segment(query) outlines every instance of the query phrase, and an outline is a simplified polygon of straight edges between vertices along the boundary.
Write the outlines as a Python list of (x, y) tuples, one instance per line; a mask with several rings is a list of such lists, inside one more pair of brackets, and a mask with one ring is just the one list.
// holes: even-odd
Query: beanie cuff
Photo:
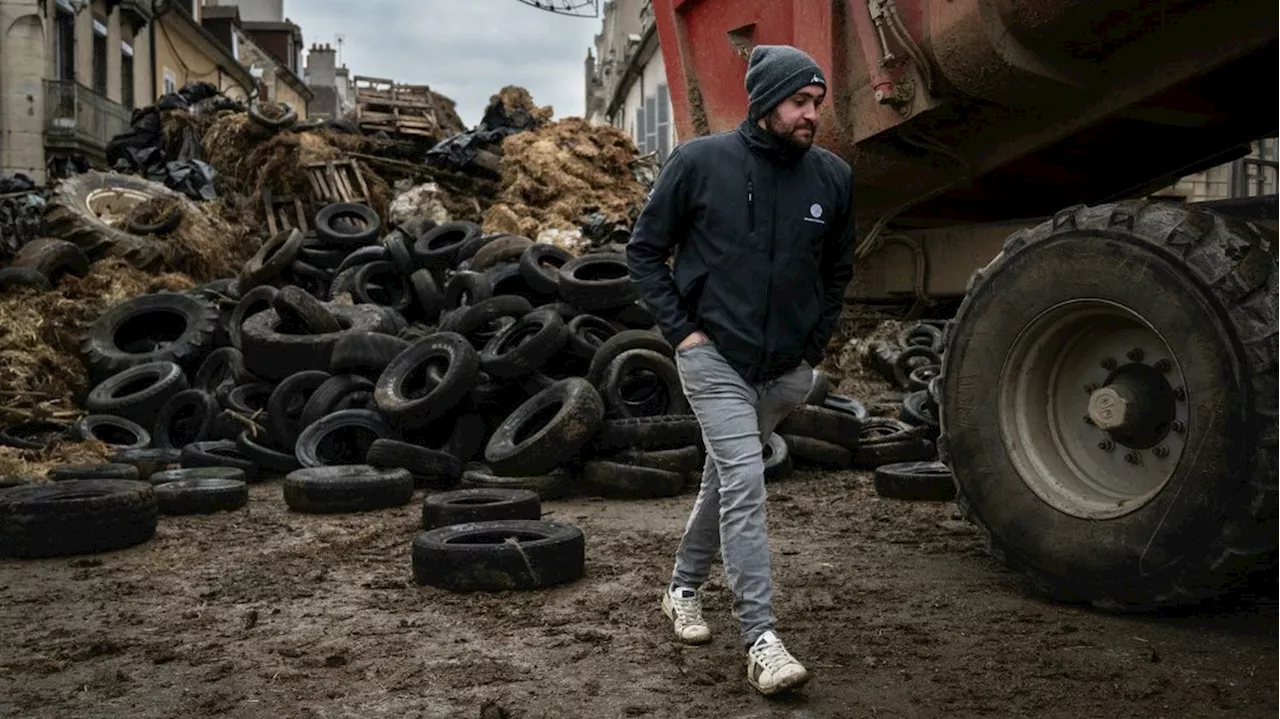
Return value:
[(825, 90), (827, 86), (825, 79), (819, 69), (814, 67), (805, 67), (797, 70), (776, 83), (765, 92), (761, 94), (757, 100), (750, 105), (750, 119), (754, 121), (763, 117), (797, 91), (809, 85), (821, 85)]

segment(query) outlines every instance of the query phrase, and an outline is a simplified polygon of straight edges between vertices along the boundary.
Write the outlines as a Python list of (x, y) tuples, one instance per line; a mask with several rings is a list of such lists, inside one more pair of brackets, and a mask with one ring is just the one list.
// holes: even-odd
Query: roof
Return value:
[(300, 37), (301, 35), (301, 27), (287, 20), (285, 21), (242, 21), (241, 26), (245, 29), (250, 31), (267, 32), (289, 32)]
[(202, 7), (202, 20), (230, 19), (237, 23), (241, 23), (238, 7), (234, 5), (224, 6), (214, 6), (206, 5)]

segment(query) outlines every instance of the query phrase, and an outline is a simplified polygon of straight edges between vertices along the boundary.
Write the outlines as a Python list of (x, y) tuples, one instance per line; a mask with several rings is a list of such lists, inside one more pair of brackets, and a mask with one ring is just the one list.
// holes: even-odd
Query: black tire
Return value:
[(355, 375), (332, 376), (320, 385), (307, 400), (297, 420), (297, 428), (299, 433), (308, 426), (328, 415), (341, 409), (340, 405), (351, 403), (346, 401), (348, 397), (371, 391), (375, 385), (366, 378)]
[(606, 341), (618, 334), (617, 328), (606, 319), (591, 314), (579, 314), (566, 321), (569, 331), (569, 339), (566, 346), (566, 351), (576, 357), (590, 362)]
[(329, 368), (332, 375), (355, 374), (376, 380), (395, 357), (411, 346), (411, 342), (389, 334), (369, 332), (347, 332), (335, 343)]
[(497, 265), (489, 269), (485, 273), (493, 289), (494, 296), (522, 296), (530, 299), (531, 303), (541, 303), (548, 298), (554, 298), (554, 295), (549, 295), (535, 291), (526, 281), (520, 270), (519, 263), (510, 262)]
[(434, 324), (439, 321), (440, 316), (445, 304), (444, 294), (437, 284), (430, 270), (423, 269), (415, 272), (409, 277), (409, 282), (412, 288), (422, 318), (425, 322)]
[(114, 215), (124, 217), (137, 205), (157, 197), (166, 197), (181, 200), (182, 196), (161, 184), (140, 177), (111, 172), (88, 171), (59, 181), (49, 201), (43, 217), (44, 235), (69, 241), (81, 248), (91, 260), (107, 255), (134, 252), (140, 255), (131, 259), (147, 266), (161, 258), (157, 244), (138, 237), (101, 218), (89, 204), (89, 197), (101, 198), (105, 193), (113, 196), (109, 199)]
[(941, 374), (941, 365), (927, 365), (913, 368), (908, 375), (907, 388), (912, 391), (919, 391), (926, 390), (930, 381)]
[(274, 474), (283, 475), (303, 467), (295, 455), (293, 445), (283, 447), (271, 437), (269, 432), (255, 432), (245, 429), (236, 436), (235, 440), (238, 453), (261, 469)]
[(244, 475), (244, 481), (252, 483), (259, 481), (260, 477), (258, 465), (240, 453), (238, 446), (233, 440), (219, 440), (192, 443), (183, 448), (180, 457), (181, 468), (214, 467), (228, 467), (241, 470)]
[(812, 405), (799, 405), (778, 424), (777, 431), (781, 433), (810, 437), (842, 446), (855, 452), (859, 446), (859, 437), (861, 429), (861, 422), (855, 415)]
[(152, 434), (152, 445), (159, 449), (180, 449), (188, 444), (214, 438), (221, 409), (213, 396), (201, 390), (193, 389), (180, 392), (169, 398), (157, 415)]
[(465, 263), (469, 263), (476, 253), (486, 245), (507, 235), (502, 233), (492, 234), (482, 234), (478, 233), (470, 239), (466, 241), (459, 246), (454, 260), (454, 265), (460, 267)]
[(674, 359), (674, 349), (661, 335), (647, 330), (624, 330), (611, 337), (599, 346), (591, 360), (585, 379), (599, 389), (602, 385), (607, 369), (616, 357), (626, 351), (636, 349), (646, 349)]
[(527, 375), (540, 369), (557, 352), (563, 347), (568, 338), (568, 331), (562, 319), (551, 310), (536, 310), (525, 315), (493, 337), (485, 346), (480, 355), (481, 366), (486, 373), (498, 379), (511, 379)]
[(160, 293), (140, 296), (112, 306), (97, 318), (89, 327), (80, 349), (92, 378), (104, 379), (135, 366), (162, 361), (174, 362), (188, 372), (195, 372), (211, 348), (218, 321), (218, 311), (212, 303), (194, 296), (175, 293)]
[(217, 478), (194, 478), (165, 482), (153, 487), (159, 511), (164, 514), (173, 515), (208, 514), (225, 511), (233, 511), (247, 506), (249, 496), (247, 484), (240, 480)]
[(493, 296), (493, 289), (486, 276), (481, 273), (469, 271), (461, 271), (454, 274), (447, 283), (444, 290), (444, 310), (453, 310), (473, 306)]
[(517, 489), (533, 491), (543, 500), (553, 500), (563, 498), (569, 494), (575, 479), (574, 475), (564, 469), (557, 469), (548, 473), (533, 475), (510, 475), (496, 474), (484, 464), (473, 463), (464, 470), (461, 480), (461, 487), (472, 489)]
[(327, 205), (316, 214), (314, 221), (316, 236), (327, 245), (332, 247), (359, 248), (376, 242), (381, 225), (379, 216), (372, 208), (361, 204), (340, 202)]
[[(479, 370), (479, 355), (465, 338), (455, 333), (440, 332), (414, 344), (395, 358), (378, 378), (374, 394), (378, 409), (400, 429), (414, 429), (423, 427), (450, 412), (468, 393), (475, 383)], [(442, 377), (434, 382), (428, 375), (428, 370), (442, 360), (448, 364)]]
[(910, 374), (916, 367), (925, 366), (937, 366), (941, 364), (940, 355), (929, 347), (917, 346), (912, 346), (897, 354), (893, 361), (893, 372), (892, 379), (898, 387), (909, 388), (910, 382)]
[(239, 285), (243, 292), (269, 282), (280, 276), (295, 262), (302, 247), (303, 234), (298, 229), (286, 229), (276, 234), (261, 245), (256, 252), (244, 265), (239, 276)]
[(398, 230), (394, 230), (383, 237), (383, 244), (387, 250), (388, 257), (397, 270), (406, 277), (411, 275), (419, 269), (419, 265), (411, 250), (410, 245), (403, 233)]
[(616, 463), (650, 468), (679, 473), (701, 472), (704, 465), (705, 455), (700, 446), (690, 446), (680, 448), (661, 450), (621, 450), (608, 458)]
[(143, 543), (154, 536), (157, 523), (157, 506), (153, 488), (145, 482), (123, 480), (84, 480), (76, 482), (25, 485), (0, 491), (0, 555), (25, 558), (64, 556), (111, 551)]
[(336, 275), (350, 269), (354, 270), (360, 266), (372, 262), (389, 260), (389, 256), (386, 248), (379, 245), (369, 245), (348, 252), (344, 250), (346, 256), (334, 269), (334, 274)]
[(391, 262), (380, 261), (363, 264), (357, 268), (352, 279), (352, 294), (354, 302), (392, 308), (401, 313), (413, 305), (415, 294), (408, 277), (398, 271)]
[(690, 410), (674, 361), (661, 354), (643, 348), (620, 353), (609, 365), (602, 383), (601, 393), (610, 418), (618, 418), (689, 414)]
[(571, 378), (558, 382), (532, 397), (513, 412), (494, 432), (485, 449), (485, 460), (497, 474), (534, 475), (548, 473), (570, 459), (593, 438), (600, 427), (604, 411), (603, 402), (594, 388), (581, 378)]
[(246, 482), (246, 476), (242, 469), (231, 467), (214, 467), (200, 467), (165, 469), (154, 472), (149, 479), (150, 484), (157, 486), (170, 482), (205, 479), (216, 479)]
[(888, 498), (906, 500), (933, 501), (949, 501), (955, 499), (955, 486), (951, 471), (944, 463), (933, 461), (931, 462), (912, 462), (888, 464), (877, 467), (874, 473), (874, 486), (878, 495)]
[(149, 481), (154, 474), (167, 469), (172, 466), (176, 467), (180, 460), (180, 449), (171, 449), (149, 448), (147, 449), (132, 449), (116, 451), (111, 458), (112, 463), (133, 465), (137, 470), (139, 481)]
[(812, 371), (812, 379), (810, 388), (802, 402), (803, 404), (825, 406), (825, 401), (830, 389), (830, 382), (826, 375), (819, 370), (815, 368)]
[(227, 330), (232, 346), (243, 351), (243, 324), (249, 319), (261, 313), (272, 309), (272, 301), (279, 290), (271, 286), (260, 286), (246, 292), (240, 299), (232, 313), (228, 325)]
[(211, 352), (203, 361), (195, 374), (191, 387), (212, 394), (225, 383), (236, 385), (253, 380), (245, 369), (241, 352), (236, 347), (222, 347)]
[(76, 422), (72, 429), (73, 436), (82, 441), (96, 440), (118, 450), (129, 449), (142, 449), (151, 445), (152, 437), (148, 431), (133, 421), (112, 415), (87, 415)]
[(71, 437), (71, 429), (69, 425), (59, 422), (44, 420), (31, 420), (7, 426), (0, 430), (0, 446), (6, 446), (26, 450), (34, 450), (41, 451), (47, 449), (56, 443)]
[(585, 539), (581, 530), (575, 526), (535, 520), (498, 520), (441, 527), (420, 533), (413, 540), (412, 551), (413, 576), (416, 583), (454, 591), (491, 591), (528, 590), (569, 583), (581, 578), (585, 570)]
[(900, 418), (904, 421), (915, 426), (927, 428), (929, 436), (936, 437), (939, 429), (939, 425), (937, 417), (937, 409), (930, 397), (927, 390), (919, 390), (909, 394), (904, 398), (900, 412)]
[(847, 413), (856, 417), (861, 421), (865, 421), (869, 416), (868, 410), (859, 400), (843, 395), (828, 393), (821, 403), (822, 406), (830, 410)]
[(505, 520), (539, 520), (541, 516), (541, 499), (536, 492), (520, 489), (503, 489), (478, 488), (456, 490), (434, 494), (425, 498), (422, 507), (422, 528), (426, 530), (474, 522)]
[(684, 490), (685, 478), (683, 473), (605, 460), (592, 460), (584, 463), (582, 478), (584, 492), (590, 495), (611, 498), (622, 498), (645, 499), (677, 496)]
[(144, 427), (154, 427), (161, 410), (170, 398), (188, 388), (186, 376), (177, 364), (161, 361), (135, 366), (114, 375), (96, 385), (89, 393), (85, 401), (85, 408), (92, 414), (111, 414), (129, 419)]
[(501, 264), (508, 263), (518, 263), (525, 250), (534, 244), (529, 238), (516, 235), (507, 235), (495, 239), (481, 247), (470, 260), (469, 267), (471, 271), (482, 272)]
[(559, 289), (561, 297), (567, 302), (587, 312), (615, 309), (632, 303), (637, 299), (636, 289), (631, 282), (625, 256), (612, 253), (599, 253), (577, 257), (561, 267), (559, 273)]
[(267, 407), (268, 426), (277, 445), (284, 447), (294, 447), (300, 432), (299, 422), (308, 400), (331, 376), (326, 372), (313, 370), (297, 373), (288, 377), (275, 386), (268, 400)]
[(854, 453), (840, 445), (811, 438), (784, 434), (782, 436), (795, 463), (806, 464), (827, 469), (841, 470), (851, 468), (854, 463)]
[(605, 451), (628, 449), (658, 450), (702, 445), (702, 431), (694, 415), (669, 415), (665, 416), (613, 419), (605, 420), (601, 429), (597, 445), (600, 450)]
[(311, 370), (328, 370), (331, 364), (334, 345), (348, 332), (391, 332), (391, 326), (385, 314), (376, 307), (368, 305), (345, 306), (331, 304), (330, 309), (345, 327), (345, 331), (318, 335), (284, 333), (278, 313), (270, 309), (249, 318), (244, 324), (242, 350), (248, 370), (264, 380), (275, 382), (302, 371)]
[(69, 464), (57, 466), (50, 469), (47, 474), (48, 478), (52, 481), (74, 481), (98, 479), (109, 480), (130, 480), (135, 481), (139, 479), (139, 473), (136, 467), (130, 464), (118, 463), (99, 463), (97, 464)]
[(855, 466), (866, 469), (872, 469), (885, 464), (908, 462), (931, 461), (937, 457), (934, 443), (923, 436), (923, 428), (915, 427), (896, 419), (873, 417), (862, 424), (857, 447), (854, 452)]
[(352, 409), (333, 412), (303, 429), (296, 444), (296, 457), (304, 468), (345, 465), (363, 464), (370, 448), (377, 439), (392, 438), (396, 436), (394, 430), (375, 411)]
[(390, 439), (377, 439), (371, 445), (366, 456), (367, 464), (376, 467), (405, 469), (412, 474), (416, 486), (439, 489), (452, 486), (460, 480), (463, 470), (463, 463), (456, 457), (443, 451)]
[[(941, 459), (954, 469), (961, 511), (988, 534), (993, 554), (1052, 596), (1116, 610), (1147, 609), (1193, 602), (1234, 590), (1261, 568), (1272, 572), (1277, 544), (1277, 269), (1275, 233), (1198, 208), (1159, 202), (1129, 202), (1062, 210), (1051, 220), (1011, 236), (993, 262), (976, 273), (952, 326), (943, 361)], [(1177, 425), (1158, 442), (1183, 442), (1195, 452), (1169, 455), (1173, 466), (1163, 481), (1140, 498), (1110, 503), (1123, 514), (1086, 512), (1067, 504), (1044, 476), (1060, 487), (1077, 480), (1048, 466), (1036, 476), (1020, 473), (1009, 452), (999, 400), (1007, 390), (998, 369), (1015, 357), (1017, 337), (1041, 338), (1033, 321), (1049, 308), (1088, 298), (1125, 308), (1166, 345), (1147, 346), (1147, 353), (1169, 352), (1173, 366), (1162, 373), (1173, 380)], [(1072, 419), (1072, 427), (1102, 445), (1097, 437), (1116, 439), (1110, 462), (1127, 463), (1121, 436)], [(1027, 426), (1040, 426), (1055, 403), (1041, 401), (1019, 417)], [(1056, 343), (1044, 337), (1046, 356), (1071, 352), (1064, 343), (1073, 337), (1064, 332)], [(1136, 354), (1118, 359), (1148, 367), (1157, 359)], [(1159, 454), (1139, 451), (1139, 463), (1157, 465)], [(1098, 377), (1110, 382), (1109, 369), (1099, 365)], [(1050, 267), (1054, 282), (1036, 281)], [(1087, 480), (1112, 484), (1094, 473)], [(1081, 333), (1082, 347), (1094, 335)]]
[(372, 511), (402, 506), (411, 502), (414, 486), (410, 473), (403, 469), (380, 469), (367, 465), (352, 465), (316, 467), (300, 469), (288, 474), (283, 481), (283, 495), (289, 510), (305, 513), (342, 513)]
[(254, 102), (248, 106), (248, 116), (251, 121), (266, 129), (277, 132), (292, 128), (298, 123), (298, 113), (289, 103), (270, 103), (279, 106), (282, 110), (281, 116), (277, 118), (270, 118), (264, 114), (260, 103)]
[(49, 238), (38, 238), (22, 246), (10, 262), (11, 267), (35, 270), (55, 285), (64, 274), (71, 274), (78, 277), (85, 277), (89, 272), (89, 259), (80, 247), (64, 240)]
[(543, 295), (557, 295), (559, 291), (559, 269), (575, 257), (572, 253), (560, 247), (545, 243), (534, 243), (525, 248), (518, 261), (519, 270), (527, 285), (534, 291)]
[(762, 444), (762, 450), (764, 465), (764, 477), (766, 482), (781, 480), (791, 476), (794, 471), (793, 461), (787, 444), (784, 438), (777, 433), (772, 433), (767, 442)]
[(942, 332), (938, 327), (922, 323), (916, 323), (902, 331), (898, 337), (898, 343), (903, 350), (913, 347), (925, 347), (940, 355), (944, 349), (943, 336)]
[(272, 383), (256, 382), (235, 387), (227, 396), (223, 407), (244, 417), (256, 421), (263, 418), (266, 413), (270, 397), (274, 390)]
[(40, 291), (48, 291), (52, 289), (52, 284), (48, 278), (37, 270), (27, 268), (7, 267), (0, 269), (0, 294), (12, 289), (27, 287)]
[(283, 326), (294, 328), (296, 332), (308, 334), (322, 334), (342, 332), (343, 328), (333, 313), (311, 294), (296, 286), (285, 286), (278, 291), (271, 300), (271, 306), (280, 318)]
[(527, 298), (517, 296), (497, 296), (481, 301), (474, 305), (462, 309), (451, 315), (447, 320), (442, 318), (440, 330), (455, 332), (469, 338), (481, 336), (482, 330), (493, 327), (498, 320), (508, 318), (515, 321), (535, 310)]
[(425, 268), (448, 269), (455, 266), (459, 249), (465, 244), (479, 235), (479, 227), (475, 223), (464, 221), (455, 221), (436, 226), (417, 238), (413, 245), (413, 253), (419, 264)]

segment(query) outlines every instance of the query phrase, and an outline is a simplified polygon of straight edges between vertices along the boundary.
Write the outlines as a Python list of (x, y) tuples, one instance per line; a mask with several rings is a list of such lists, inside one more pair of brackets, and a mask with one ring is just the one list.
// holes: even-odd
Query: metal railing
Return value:
[(45, 80), (45, 131), (51, 136), (76, 140), (103, 149), (111, 138), (129, 128), (131, 112), (125, 107), (74, 81)]

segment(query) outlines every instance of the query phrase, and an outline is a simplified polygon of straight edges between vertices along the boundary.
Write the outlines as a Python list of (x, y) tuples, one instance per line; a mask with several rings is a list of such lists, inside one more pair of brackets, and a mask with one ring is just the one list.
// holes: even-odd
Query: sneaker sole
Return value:
[(673, 608), (668, 604), (665, 595), (661, 604), (661, 609), (665, 617), (672, 623), (673, 631), (678, 641), (685, 644), (694, 646), (709, 643), (712, 638), (709, 631), (705, 639), (687, 639), (681, 636), (674, 628), (675, 617)]
[(756, 690), (765, 695), (771, 696), (801, 688), (809, 681), (810, 675), (806, 669), (805, 673), (782, 682), (772, 688), (766, 689), (760, 685), (748, 675), (748, 681)]

